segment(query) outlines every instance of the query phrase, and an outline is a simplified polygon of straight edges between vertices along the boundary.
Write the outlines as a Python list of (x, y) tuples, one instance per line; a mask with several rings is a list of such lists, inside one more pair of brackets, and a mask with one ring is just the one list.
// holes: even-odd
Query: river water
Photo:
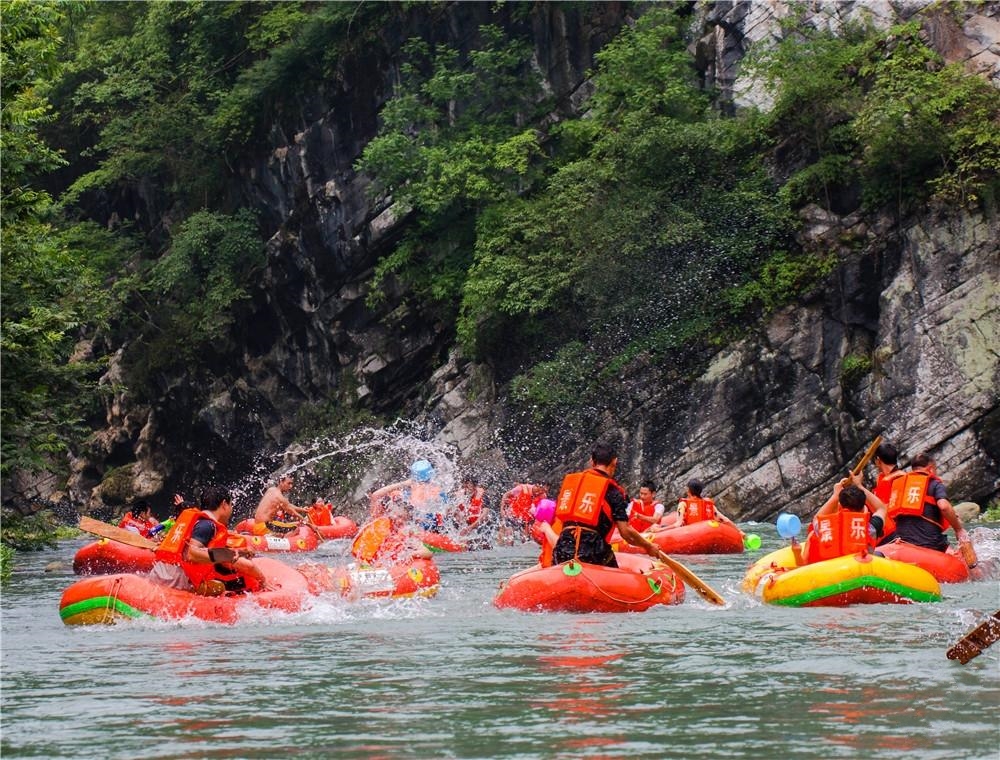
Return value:
[[(232, 627), (190, 621), (178, 624), (133, 622), (113, 627), (65, 627), (57, 614), (61, 591), (73, 581), (71, 558), (85, 539), (64, 541), (53, 551), (18, 555), (14, 578), (2, 594), (2, 756), (56, 758), (568, 758), (998, 758), (1000, 754), (1000, 643), (964, 666), (945, 658), (946, 650), (1000, 603), (997, 581), (944, 586), (942, 603), (822, 609), (789, 609), (764, 605), (740, 591), (740, 581), (750, 561), (781, 545), (772, 526), (747, 526), (764, 537), (762, 550), (748, 555), (677, 557), (728, 599), (726, 608), (711, 607), (691, 591), (682, 605), (623, 615), (524, 614), (491, 606), (498, 583), (535, 561), (531, 545), (438, 556), (443, 586), (434, 599), (353, 603), (319, 597), (309, 610), (294, 615), (268, 614)], [(977, 529), (977, 539), (1000, 537), (994, 525)]]

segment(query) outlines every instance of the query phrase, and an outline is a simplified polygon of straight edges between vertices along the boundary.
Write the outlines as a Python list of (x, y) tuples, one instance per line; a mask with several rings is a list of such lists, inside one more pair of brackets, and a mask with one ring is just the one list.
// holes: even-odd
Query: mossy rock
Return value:
[(105, 504), (112, 506), (121, 506), (132, 502), (135, 497), (133, 485), (133, 466), (132, 464), (110, 470), (106, 473), (99, 487), (102, 500)]
[(978, 520), (980, 515), (980, 506), (973, 502), (962, 502), (954, 505), (955, 511), (963, 523), (966, 523)]

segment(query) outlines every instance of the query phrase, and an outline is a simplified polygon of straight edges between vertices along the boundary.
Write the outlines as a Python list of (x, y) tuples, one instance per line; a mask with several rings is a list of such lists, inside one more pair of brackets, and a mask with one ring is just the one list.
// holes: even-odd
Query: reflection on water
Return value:
[(323, 758), (762, 758), (997, 758), (998, 644), (964, 667), (944, 657), (945, 650), (977, 622), (977, 614), (1000, 607), (995, 581), (945, 587), (941, 604), (820, 609), (770, 608), (739, 592), (740, 578), (754, 556), (695, 557), (682, 560), (728, 599), (725, 609), (710, 606), (693, 593), (680, 605), (625, 615), (526, 614), (492, 607), (491, 600), (500, 582), (535, 560), (531, 546), (438, 556), (442, 587), (435, 599), (354, 603), (321, 596), (299, 615), (258, 611), (241, 626), (227, 627), (192, 620), (177, 624), (138, 621), (113, 628), (66, 628), (57, 615), (59, 595), (75, 579), (69, 570), (46, 574), (40, 570), (55, 558), (67, 562), (83, 540), (66, 542), (56, 551), (24, 556), (2, 598), (2, 757), (6, 758), (272, 758), (286, 755)]

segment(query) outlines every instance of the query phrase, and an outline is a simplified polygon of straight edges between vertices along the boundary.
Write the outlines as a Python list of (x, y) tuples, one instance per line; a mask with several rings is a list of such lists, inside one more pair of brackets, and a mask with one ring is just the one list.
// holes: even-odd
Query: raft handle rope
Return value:
[(119, 599), (119, 594), (122, 583), (122, 578), (118, 576), (113, 583), (109, 595), (105, 597), (106, 601), (105, 610), (104, 609), (106, 622), (114, 622), (113, 609)]
[[(585, 573), (582, 573), (582, 565), (580, 569), (580, 574), (603, 595), (609, 599), (620, 604), (631, 605), (643, 603), (659, 595), (659, 591), (655, 591), (646, 597), (639, 599), (624, 599), (618, 598), (604, 590), (600, 585)], [(674, 577), (672, 577), (672, 586), (671, 590), (675, 590), (676, 586), (676, 582)], [(651, 582), (652, 578), (647, 578)], [(652, 582), (650, 585), (652, 591)]]

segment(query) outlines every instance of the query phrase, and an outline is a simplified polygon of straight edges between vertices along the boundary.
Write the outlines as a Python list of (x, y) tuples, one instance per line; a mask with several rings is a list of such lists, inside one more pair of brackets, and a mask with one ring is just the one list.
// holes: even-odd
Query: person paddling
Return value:
[[(286, 473), (278, 478), (277, 482), (265, 491), (256, 509), (254, 517), (254, 534), (261, 535), (268, 532), (279, 534), (287, 534), (297, 529), (300, 523), (307, 520), (307, 512), (291, 504), (286, 494), (290, 492), (294, 486), (294, 479), (291, 475)], [(288, 516), (294, 516), (297, 520), (289, 520)]]
[(625, 490), (612, 478), (619, 462), (614, 449), (606, 443), (596, 443), (591, 454), (591, 466), (588, 470), (568, 474), (561, 485), (557, 500), (555, 529), (559, 536), (553, 551), (553, 563), (557, 564), (575, 559), (581, 562), (617, 568), (617, 561), (609, 539), (616, 526), (621, 538), (631, 545), (642, 548), (650, 557), (659, 558), (663, 554), (628, 523), (628, 501)]

